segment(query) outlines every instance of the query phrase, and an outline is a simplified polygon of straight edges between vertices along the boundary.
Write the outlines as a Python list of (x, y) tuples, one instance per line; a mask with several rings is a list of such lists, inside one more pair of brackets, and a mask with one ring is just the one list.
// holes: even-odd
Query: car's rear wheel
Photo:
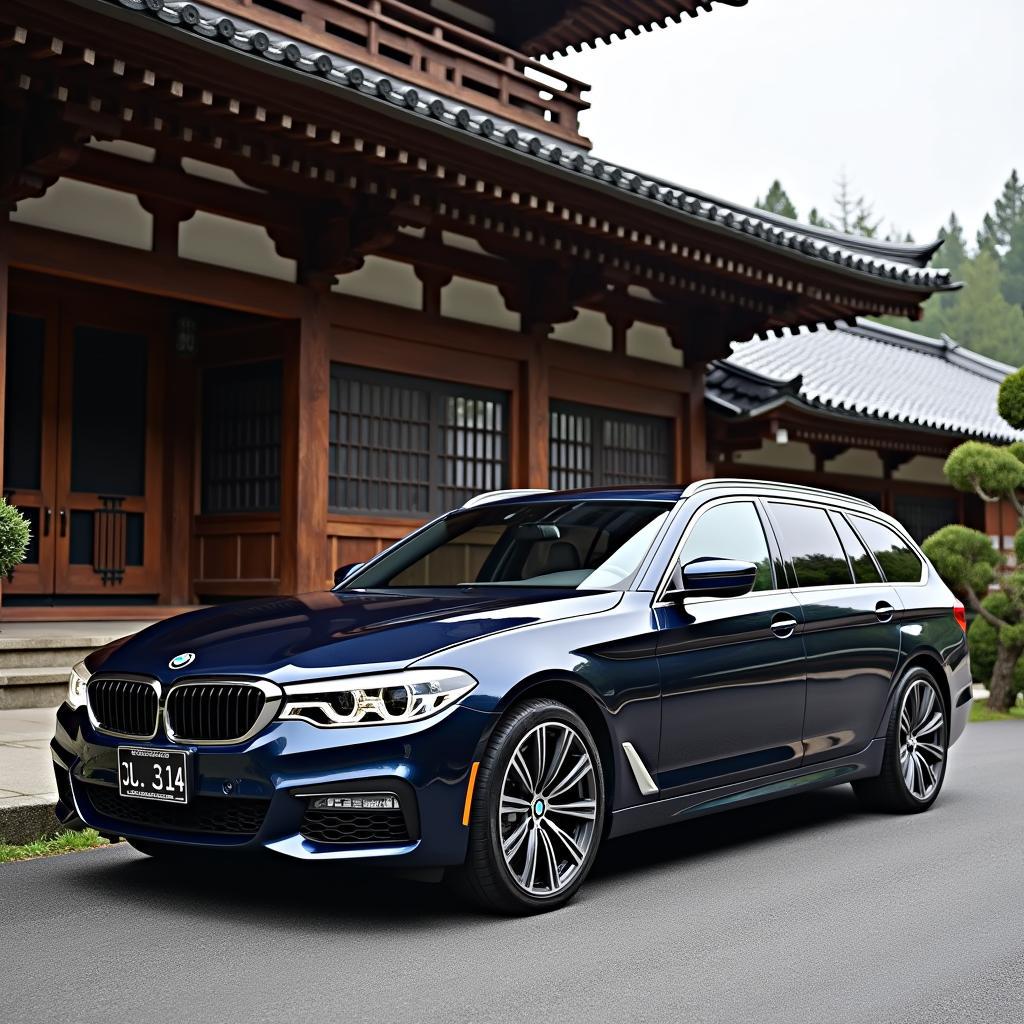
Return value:
[(603, 778), (597, 745), (582, 718), (566, 705), (546, 697), (523, 701), (511, 709), (495, 731), (479, 767), (470, 814), (469, 850), (465, 866), (454, 875), (460, 891), (484, 907), (509, 913), (534, 913), (562, 906), (575, 894), (591, 869), (600, 842), (605, 802)]
[(913, 668), (902, 680), (888, 723), (882, 773), (878, 777), (853, 783), (857, 796), (870, 808), (895, 813), (917, 813), (928, 809), (937, 797), (944, 779), (948, 745), (948, 721), (944, 702), (937, 683), (927, 669)]

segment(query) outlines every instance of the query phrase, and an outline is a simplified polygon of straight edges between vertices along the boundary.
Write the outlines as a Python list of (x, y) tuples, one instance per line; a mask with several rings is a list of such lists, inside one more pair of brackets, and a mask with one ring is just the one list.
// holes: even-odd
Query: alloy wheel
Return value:
[(570, 724), (553, 720), (532, 728), (516, 746), (503, 777), (498, 813), (500, 842), (506, 867), (519, 888), (533, 897), (553, 897), (568, 888), (586, 860), (596, 836), (598, 795), (594, 761), (583, 739)]
[(921, 801), (929, 800), (941, 782), (946, 753), (946, 722), (942, 703), (932, 684), (924, 678), (918, 678), (911, 683), (903, 697), (900, 714), (899, 737), (900, 765), (905, 785), (912, 796)]

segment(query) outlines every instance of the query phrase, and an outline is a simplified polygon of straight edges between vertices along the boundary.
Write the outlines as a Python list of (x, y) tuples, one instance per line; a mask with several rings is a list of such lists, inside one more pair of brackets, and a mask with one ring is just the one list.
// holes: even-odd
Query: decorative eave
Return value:
[[(531, 55), (550, 55), (569, 52), (578, 48), (591, 47), (598, 42), (608, 43), (620, 36), (638, 34), (681, 21), (684, 16), (695, 18), (703, 11), (711, 11), (715, 2), (735, 8), (745, 6), (748, 0), (647, 0), (643, 4), (609, 3), (604, 0), (571, 0), (563, 4), (564, 14), (556, 21), (530, 34), (521, 32), (517, 35), (506, 34), (507, 41)], [(544, 0), (545, 7), (551, 0)]]
[[(822, 338), (814, 340), (812, 331), (797, 357), (788, 361), (790, 370), (799, 364), (802, 372), (791, 377), (771, 377), (739, 361), (750, 346), (799, 345), (800, 339), (744, 343), (735, 348), (733, 357), (708, 363), (704, 390), (708, 408), (731, 423), (770, 419), (780, 423), (791, 413), (806, 429), (796, 437), (812, 438), (812, 421), (831, 422), (838, 431), (856, 423), (950, 439), (949, 444), (971, 439), (1003, 444), (1024, 439), (1024, 431), (1015, 430), (994, 414), (998, 384), (1015, 369), (962, 347), (947, 337), (933, 339), (866, 320), (821, 331)], [(835, 358), (826, 345), (832, 340), (846, 348), (869, 340), (874, 353), (855, 351), (854, 356), (863, 369), (861, 376), (851, 378), (842, 367), (823, 376), (821, 369)], [(920, 401), (917, 384), (941, 400), (939, 412)], [(895, 395), (885, 387), (895, 379), (898, 383)]]
[(718, 200), (698, 192), (591, 156), (586, 150), (568, 148), (549, 137), (494, 118), (440, 96), (424, 94), (413, 87), (283, 36), (274, 38), (254, 24), (220, 15), (215, 7), (190, 3), (168, 3), (163, 0), (74, 0), (93, 10), (114, 7), (145, 21), (155, 21), (192, 38), (334, 87), (340, 95), (354, 95), (377, 102), (382, 112), (409, 117), (462, 132), (496, 150), (527, 157), (557, 175), (638, 201), (667, 215), (761, 247), (779, 249), (801, 261), (823, 265), (850, 279), (874, 279), (890, 288), (917, 293), (914, 303), (922, 301), (934, 291), (958, 288), (948, 271), (920, 266), (924, 253), (935, 249), (878, 242), (826, 232), (759, 211)]

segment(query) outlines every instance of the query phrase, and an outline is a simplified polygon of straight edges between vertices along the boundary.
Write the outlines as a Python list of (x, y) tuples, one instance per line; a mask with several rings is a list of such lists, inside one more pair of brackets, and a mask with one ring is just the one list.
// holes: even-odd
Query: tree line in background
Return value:
[[(966, 285), (961, 291), (936, 294), (923, 305), (923, 318), (915, 323), (904, 319), (884, 318), (882, 322), (937, 338), (944, 334), (969, 349), (1017, 367), (1024, 365), (1024, 183), (1014, 169), (976, 235), (975, 243), (970, 245), (955, 211), (937, 234), (945, 241), (933, 259), (933, 265), (951, 270), (955, 279)], [(894, 227), (882, 235), (883, 218), (875, 214), (873, 207), (862, 195), (854, 195), (847, 177), (841, 174), (831, 210), (826, 216), (813, 207), (806, 218), (810, 224), (865, 237), (907, 242), (914, 240)], [(756, 207), (797, 220), (799, 213), (780, 181), (776, 179), (763, 198), (757, 198)]]

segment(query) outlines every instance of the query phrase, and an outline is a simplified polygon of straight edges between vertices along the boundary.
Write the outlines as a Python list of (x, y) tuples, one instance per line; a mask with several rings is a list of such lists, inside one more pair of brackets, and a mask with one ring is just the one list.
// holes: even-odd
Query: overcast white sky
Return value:
[(583, 128), (594, 144), (594, 154), (750, 205), (778, 176), (805, 220), (812, 205), (826, 213), (831, 207), (835, 180), (843, 167), (855, 190), (872, 201), (877, 212), (919, 241), (930, 240), (955, 208), (971, 238), (1013, 166), (1024, 172), (1024, 0), (750, 0), (745, 8), (716, 7), (695, 19), (556, 60), (553, 66), (593, 86)]

